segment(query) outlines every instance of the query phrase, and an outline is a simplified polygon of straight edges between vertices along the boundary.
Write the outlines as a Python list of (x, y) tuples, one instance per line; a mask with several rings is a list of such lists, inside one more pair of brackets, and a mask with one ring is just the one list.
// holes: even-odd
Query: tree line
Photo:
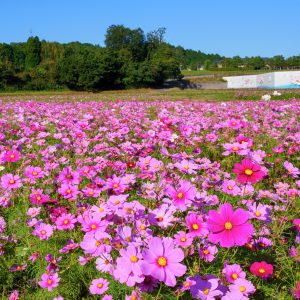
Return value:
[(5, 90), (25, 89), (30, 90), (57, 89), (65, 89), (95, 91), (107, 89), (117, 89), (137, 87), (158, 87), (167, 79), (177, 79), (182, 77), (181, 70), (186, 69), (196, 70), (200, 68), (215, 69), (222, 67), (224, 70), (244, 68), (251, 69), (268, 69), (295, 68), (300, 66), (300, 56), (295, 56), (285, 59), (282, 55), (271, 58), (251, 57), (241, 58), (237, 56), (230, 58), (223, 57), (217, 54), (206, 54), (202, 52), (173, 46), (165, 41), (166, 28), (161, 28), (145, 34), (141, 28), (131, 29), (121, 25), (112, 25), (107, 30), (105, 38), (105, 47), (90, 44), (75, 42), (65, 44), (61, 43), (42, 41), (37, 37), (29, 37), (26, 43), (20, 43), (0, 44), (0, 89)]

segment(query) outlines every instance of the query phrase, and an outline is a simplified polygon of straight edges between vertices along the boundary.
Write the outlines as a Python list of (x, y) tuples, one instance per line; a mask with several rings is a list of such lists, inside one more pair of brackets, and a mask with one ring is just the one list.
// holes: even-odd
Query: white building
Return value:
[(227, 87), (230, 88), (300, 88), (300, 71), (286, 71), (282, 72), (273, 72), (261, 74), (254, 75), (232, 76), (224, 77), (222, 78), (228, 82)]

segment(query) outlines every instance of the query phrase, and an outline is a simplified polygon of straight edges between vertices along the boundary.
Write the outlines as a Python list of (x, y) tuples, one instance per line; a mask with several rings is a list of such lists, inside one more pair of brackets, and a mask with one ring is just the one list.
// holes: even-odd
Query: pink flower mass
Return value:
[[(119, 300), (166, 299), (238, 300), (257, 299), (300, 299), (300, 284), (297, 275), (300, 258), (300, 214), (299, 207), (300, 185), (299, 157), (300, 141), (300, 104), (297, 88), (293, 92), (296, 98), (283, 100), (277, 95), (276, 101), (250, 101), (244, 99), (259, 98), (266, 90), (249, 90), (245, 91), (223, 90), (218, 97), (228, 92), (238, 100), (231, 101), (196, 101), (188, 99), (172, 101), (164, 96), (156, 98), (160, 90), (141, 91), (139, 97), (131, 97), (131, 91), (120, 94), (120, 99), (113, 99), (105, 93), (92, 93), (32, 94), (27, 96), (1, 94), (0, 105), (0, 261), (1, 294), (3, 299), (115, 299)], [(77, 63), (70, 63), (70, 68), (88, 64), (92, 71), (94, 62), (102, 66), (102, 54), (93, 61), (88, 53), (97, 49), (104, 55), (103, 59), (109, 61), (113, 58), (104, 48), (87, 44), (83, 54), (77, 49), (78, 44), (63, 45), (62, 60), (73, 47), (77, 57), (83, 59)], [(49, 58), (47, 64), (42, 63), (32, 70), (17, 70), (24, 81), (30, 75), (37, 85), (44, 71), (52, 66), (52, 54), (61, 48), (54, 43), (48, 46), (43, 40), (41, 47), (42, 55)], [(162, 70), (161, 54), (175, 52), (182, 57), (181, 48), (172, 49), (164, 42), (152, 45), (145, 34), (147, 45), (153, 52), (146, 60), (157, 61), (157, 68)], [(0, 57), (16, 46), (17, 52), (10, 53), (14, 60), (27, 60), (27, 43), (0, 46)], [(153, 72), (145, 62), (143, 69), (136, 69), (136, 73)], [(200, 90), (192, 96), (205, 94), (209, 98), (210, 92)], [(124, 72), (133, 71), (135, 64), (128, 69), (123, 65)], [(11, 61), (7, 60), (3, 67), (10, 67)], [(174, 95), (188, 92), (174, 90)]]

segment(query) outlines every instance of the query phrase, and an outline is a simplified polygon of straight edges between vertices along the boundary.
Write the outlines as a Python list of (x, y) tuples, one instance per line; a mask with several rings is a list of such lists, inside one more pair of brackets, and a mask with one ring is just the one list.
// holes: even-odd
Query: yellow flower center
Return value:
[(225, 229), (228, 230), (232, 229), (232, 227), (233, 227), (231, 222), (226, 222), (225, 225)]
[(165, 267), (167, 264), (167, 259), (164, 257), (162, 256), (157, 259), (157, 264), (162, 267)]
[(45, 235), (46, 233), (45, 229), (44, 231), (43, 229), (41, 232), (42, 235)]
[(10, 184), (14, 184), (15, 182), (16, 181), (12, 179), (10, 180), (9, 181)]
[(49, 279), (47, 281), (48, 286), (49, 284), (50, 286), (53, 282), (53, 280)]
[(69, 194), (72, 192), (69, 188), (67, 191), (66, 189), (66, 193)]
[(33, 173), (32, 171), (32, 175), (36, 176), (38, 174), (35, 170)]
[(134, 263), (135, 263), (139, 260), (137, 256), (134, 255), (130, 257), (130, 261)]
[(199, 225), (195, 223), (195, 224), (192, 225), (192, 227), (194, 230), (198, 230), (199, 229)]
[(253, 171), (249, 169), (246, 169), (244, 172), (245, 174), (249, 176), (253, 174)]
[(228, 190), (232, 190), (234, 188), (232, 186), (228, 186)]
[(255, 214), (258, 218), (259, 217), (261, 216), (261, 212), (260, 211), (256, 211)]
[(181, 192), (180, 191), (177, 195), (178, 198), (181, 199), (183, 198), (183, 193)]
[(238, 151), (240, 149), (237, 147), (233, 147), (232, 150), (234, 151)]
[(11, 154), (10, 157), (11, 159), (15, 158), (15, 155)]
[(184, 238), (183, 236), (181, 239), (182, 242), (185, 242), (186, 240), (185, 236)]
[(146, 226), (145, 225), (141, 225), (140, 228), (141, 230), (145, 230)]
[(94, 224), (92, 224), (91, 227), (91, 229), (96, 229), (98, 227)]
[(97, 286), (99, 289), (103, 287), (103, 284), (102, 283), (98, 283)]
[(210, 254), (208, 253), (210, 252), (206, 249), (202, 251), (204, 252), (203, 253), (206, 255)]
[(184, 285), (185, 287), (189, 287), (191, 285), (190, 282), (186, 282)]
[(239, 289), (241, 292), (245, 292), (246, 290), (247, 289), (243, 286), (240, 286)]
[(231, 279), (237, 279), (238, 278), (238, 274), (236, 273), (232, 273), (231, 277), (233, 278)]
[(210, 291), (207, 287), (204, 291), (203, 289), (203, 293), (206, 295), (208, 295)]
[(65, 225), (69, 224), (69, 220), (65, 219), (67, 220), (64, 220), (63, 222)]
[(101, 245), (101, 242), (100, 241), (96, 241), (95, 245), (97, 246), (97, 247)]
[(265, 269), (264, 268), (260, 268), (258, 271), (260, 272), (258, 273), (264, 274), (265, 273)]
[(116, 188), (119, 186), (116, 182), (114, 185), (113, 183), (113, 187)]

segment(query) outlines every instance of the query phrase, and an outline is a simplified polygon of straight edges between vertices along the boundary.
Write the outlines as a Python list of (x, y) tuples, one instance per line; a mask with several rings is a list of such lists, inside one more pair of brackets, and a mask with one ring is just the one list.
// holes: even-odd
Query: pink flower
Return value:
[(181, 181), (180, 180), (179, 185), (176, 189), (171, 186), (168, 186), (166, 193), (173, 201), (175, 206), (182, 210), (186, 210), (187, 209), (187, 205), (191, 203), (192, 199), (193, 201), (196, 195), (197, 191), (197, 189), (193, 186), (191, 185), (189, 181)]
[(19, 294), (17, 290), (16, 290), (12, 292), (9, 297), (9, 300), (18, 300), (19, 298)]
[(55, 222), (58, 230), (72, 230), (74, 227), (75, 222), (76, 224), (76, 219), (72, 214), (68, 214), (64, 213), (62, 215), (57, 218)]
[(116, 279), (118, 279), (120, 283), (125, 283), (129, 286), (133, 286), (137, 283), (143, 282), (144, 278), (141, 268), (143, 261), (142, 255), (137, 247), (132, 244), (129, 244), (126, 250), (121, 248), (120, 253), (121, 257), (118, 257), (116, 261), (117, 265), (114, 274)]
[(109, 282), (106, 279), (100, 278), (93, 280), (89, 290), (90, 290), (90, 293), (94, 295), (100, 295), (106, 292), (108, 289)]
[(148, 249), (144, 249), (142, 254), (143, 254), (144, 261), (142, 265), (142, 270), (144, 275), (150, 275), (155, 278), (169, 286), (176, 286), (176, 276), (181, 276), (185, 274), (186, 270), (186, 266), (180, 263), (184, 258), (184, 254), (182, 250), (178, 248), (174, 248), (174, 244), (172, 238), (162, 238), (154, 237), (149, 241), (148, 245)]
[(62, 184), (62, 185), (58, 190), (58, 191), (65, 199), (72, 200), (76, 200), (77, 196), (78, 193), (79, 195), (78, 187), (76, 185)]
[(253, 284), (249, 281), (245, 279), (240, 278), (235, 280), (234, 284), (230, 285), (229, 288), (230, 291), (237, 291), (241, 292), (246, 296), (255, 292), (256, 290)]
[(22, 186), (22, 183), (20, 177), (17, 175), (10, 174), (6, 174), (1, 177), (1, 184), (2, 188), (7, 189), (16, 189)]
[(269, 277), (273, 274), (273, 265), (271, 264), (266, 263), (265, 261), (260, 261), (262, 262), (255, 262), (250, 266), (250, 270), (253, 275), (260, 277), (264, 279), (268, 278)]
[(186, 222), (190, 232), (189, 233), (191, 237), (199, 236), (200, 237), (205, 237), (208, 233), (207, 225), (203, 220), (202, 216), (199, 215), (194, 213), (190, 213), (185, 219)]
[(242, 160), (241, 164), (235, 163), (234, 166), (233, 172), (237, 174), (237, 180), (241, 182), (242, 183), (247, 183), (249, 182), (253, 184), (261, 180), (266, 174), (266, 173), (261, 170), (261, 166), (257, 164), (255, 164), (249, 159), (245, 159), (243, 160)]
[(241, 278), (242, 279), (246, 278), (246, 274), (242, 269), (240, 265), (236, 264), (231, 264), (233, 265), (226, 264), (222, 271), (223, 275), (224, 273), (226, 277), (226, 280), (230, 283), (234, 283), (237, 279)]
[(37, 236), (42, 240), (46, 240), (52, 235), (53, 231), (53, 227), (51, 225), (43, 223), (40, 223), (40, 224), (36, 226), (33, 232), (33, 234)]
[(39, 285), (43, 288), (47, 288), (49, 292), (53, 290), (53, 288), (57, 287), (60, 280), (58, 273), (49, 274), (45, 273), (41, 276), (41, 281), (38, 282)]
[(209, 231), (210, 231), (208, 238), (210, 242), (217, 244), (218, 242), (223, 247), (227, 248), (232, 247), (236, 245), (241, 246), (247, 243), (247, 242), (254, 232), (254, 228), (252, 224), (248, 223), (249, 216), (248, 212), (240, 208), (235, 211), (233, 211), (231, 204), (226, 203), (221, 206), (219, 212), (212, 210), (209, 211), (209, 216), (207, 222)]
[(43, 178), (44, 174), (44, 173), (40, 167), (37, 167), (29, 166), (25, 169), (24, 173), (24, 177), (25, 175), (31, 182), (35, 182), (37, 180), (35, 179)]
[(180, 246), (184, 248), (185, 248), (189, 247), (192, 243), (193, 242), (193, 238), (189, 233), (187, 234), (183, 231), (181, 231), (174, 235), (174, 243), (176, 246)]
[(14, 150), (10, 150), (8, 151), (4, 154), (3, 159), (6, 162), (15, 162), (19, 160), (20, 158), (20, 153), (18, 151)]

